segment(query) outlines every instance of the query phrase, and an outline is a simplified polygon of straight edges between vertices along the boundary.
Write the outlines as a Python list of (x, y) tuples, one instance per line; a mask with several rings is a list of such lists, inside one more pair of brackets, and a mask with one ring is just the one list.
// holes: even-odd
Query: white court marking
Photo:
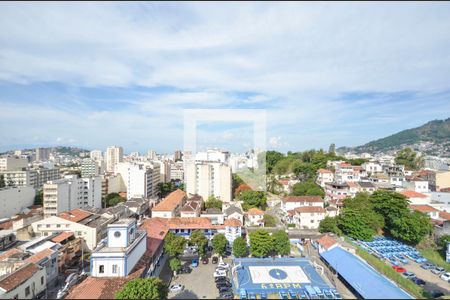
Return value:
[[(248, 266), (252, 281), (254, 284), (269, 283), (310, 283), (309, 279), (300, 266), (295, 266)], [(287, 275), (287, 277), (283, 279), (279, 279), (272, 277), (268, 272), (273, 269), (278, 269), (284, 271)]]

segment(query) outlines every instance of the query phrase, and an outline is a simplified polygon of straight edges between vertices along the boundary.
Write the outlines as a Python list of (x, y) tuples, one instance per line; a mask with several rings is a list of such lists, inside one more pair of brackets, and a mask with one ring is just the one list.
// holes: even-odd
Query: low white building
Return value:
[(230, 246), (231, 246), (236, 238), (242, 236), (242, 224), (238, 219), (230, 218), (224, 222), (225, 228), (225, 236)]
[(14, 156), (8, 156), (4, 157), (0, 157), (0, 171), (9, 171), (22, 170), (23, 168), (27, 168), (28, 164), (28, 160), (29, 159), (20, 157)]
[(137, 230), (136, 219), (122, 219), (115, 223), (108, 225), (107, 232), (107, 242), (94, 250), (91, 255), (91, 276), (96, 277), (126, 277), (132, 270), (147, 250), (146, 235), (147, 235), (145, 231)]
[(320, 222), (324, 219), (326, 215), (326, 211), (323, 207), (313, 206), (301, 206), (303, 207), (298, 207), (288, 212), (289, 217), (288, 218), (289, 222), (295, 224), (297, 228), (304, 229), (318, 229)]
[(220, 209), (216, 208), (209, 208), (201, 214), (200, 217), (204, 217), (209, 219), (213, 225), (223, 225), (224, 223), (224, 215)]
[(257, 208), (252, 208), (248, 210), (247, 215), (249, 223), (248, 225), (253, 226), (264, 226), (264, 211), (261, 210)]
[(18, 187), (8, 187), (0, 189), (0, 218), (9, 218), (14, 215), (19, 214), (23, 210), (30, 206), (34, 204), (35, 190), (32, 186), (22, 186)]
[(381, 164), (374, 162), (365, 162), (367, 163), (363, 163), (361, 166), (366, 172), (371, 174), (375, 173), (379, 173), (383, 171), (382, 166)]
[(425, 194), (416, 192), (414, 191), (407, 190), (405, 191), (400, 192), (400, 194), (404, 195), (410, 202), (411, 205), (421, 205), (430, 204), (431, 200), (431, 198), (429, 194)]
[(407, 190), (416, 191), (414, 192), (423, 193), (428, 193), (429, 191), (429, 185), (428, 181), (422, 180), (413, 180), (409, 181), (403, 181), (403, 187)]
[(282, 199), (282, 209), (286, 212), (302, 206), (312, 206), (323, 207), (324, 205), (324, 200), (319, 196), (287, 196)]
[(46, 288), (46, 274), (45, 269), (33, 263), (28, 263), (11, 273), (5, 276), (0, 279), (0, 299), (36, 299), (38, 295), (44, 292)]
[(334, 175), (332, 171), (325, 169), (319, 169), (317, 172), (317, 174), (316, 183), (322, 187), (325, 187), (326, 183), (330, 183), (334, 181)]

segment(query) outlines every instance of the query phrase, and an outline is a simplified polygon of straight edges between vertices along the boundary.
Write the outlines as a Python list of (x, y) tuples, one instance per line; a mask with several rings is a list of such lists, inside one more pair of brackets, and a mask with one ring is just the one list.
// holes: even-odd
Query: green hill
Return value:
[(350, 151), (358, 153), (366, 152), (370, 153), (401, 149), (405, 146), (417, 146), (422, 142), (428, 142), (432, 143), (423, 151), (429, 154), (442, 154), (442, 152), (447, 152), (450, 145), (450, 118), (443, 120), (433, 120), (419, 127), (408, 129), (381, 139), (375, 140), (363, 145), (352, 148), (350, 147), (343, 147), (338, 149), (338, 151)]

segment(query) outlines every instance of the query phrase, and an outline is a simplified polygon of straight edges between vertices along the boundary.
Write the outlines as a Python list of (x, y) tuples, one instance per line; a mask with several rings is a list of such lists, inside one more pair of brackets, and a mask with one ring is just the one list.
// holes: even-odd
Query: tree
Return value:
[(274, 173), (281, 175), (290, 173), (291, 169), (291, 165), (293, 161), (293, 158), (289, 157), (284, 157), (277, 162), (273, 168)]
[(198, 247), (198, 249), (200, 256), (202, 256), (206, 254), (206, 247), (208, 244), (208, 240), (205, 236), (203, 231), (199, 229), (193, 231), (190, 237), (190, 242)]
[(307, 181), (309, 182), (301, 182), (294, 184), (293, 188), (292, 195), (297, 196), (318, 196), (323, 197), (325, 194), (324, 190), (318, 185), (311, 181)]
[(174, 272), (178, 272), (181, 268), (181, 263), (180, 259), (179, 259), (175, 257), (171, 259), (170, 259), (169, 263), (170, 269)]
[(273, 239), (266, 230), (262, 229), (260, 229), (250, 233), (250, 251), (252, 255), (252, 256), (259, 257), (267, 257), (270, 252), (274, 250), (274, 246)]
[[(282, 153), (275, 151), (268, 151), (265, 153), (261, 153), (258, 157), (258, 164), (261, 165), (265, 164), (267, 172), (267, 173), (271, 173), (274, 167), (277, 163), (279, 161), (285, 157)], [(264, 156), (265, 154), (265, 161), (262, 161)]]
[(158, 195), (163, 198), (165, 197), (173, 191), (175, 191), (177, 188), (173, 181), (169, 181), (171, 182), (159, 183), (158, 186)]
[(275, 227), (277, 223), (277, 220), (275, 216), (265, 213), (263, 217), (264, 225), (266, 227)]
[(0, 188), (4, 188), (6, 185), (5, 181), (4, 176), (3, 174), (0, 174)]
[(407, 147), (398, 152), (395, 159), (395, 163), (400, 165), (404, 165), (406, 169), (417, 170), (423, 167), (424, 163), (424, 157), (422, 156), (418, 156), (416, 152), (414, 152), (411, 148)]
[(168, 286), (160, 279), (156, 277), (151, 277), (149, 278), (138, 278), (130, 281), (125, 284), (115, 295), (115, 299), (167, 299), (168, 293)]
[(393, 225), (390, 231), (393, 237), (398, 238), (408, 243), (415, 244), (419, 243), (425, 236), (431, 233), (432, 227), (429, 216), (425, 215), (426, 214), (419, 212), (416, 211), (412, 212), (407, 212), (401, 217), (393, 220)]
[(246, 211), (251, 208), (259, 208), (264, 210), (266, 206), (266, 200), (267, 202), (266, 193), (261, 191), (260, 191), (246, 190), (248, 191), (243, 191), (240, 196), (239, 199), (243, 201), (242, 208)]
[(369, 198), (373, 206), (374, 211), (384, 217), (385, 228), (390, 231), (393, 226), (393, 221), (405, 215), (409, 210), (409, 202), (406, 197), (401, 194), (395, 192), (384, 190), (378, 190), (373, 193)]
[(290, 252), (290, 243), (288, 235), (285, 231), (281, 230), (278, 230), (272, 234), (274, 249), (279, 255), (288, 255)]
[(277, 176), (272, 175), (268, 175), (266, 180), (267, 190), (271, 193), (278, 193), (279, 189), (281, 188), (281, 184), (276, 177)]
[(239, 197), (240, 194), (244, 191), (248, 190), (252, 190), (250, 186), (246, 184), (241, 184), (236, 188), (235, 193), (235, 197)]
[(322, 233), (327, 233), (329, 232), (334, 233), (338, 235), (341, 235), (342, 233), (343, 232), (339, 229), (337, 219), (336, 217), (331, 217), (327, 216), (320, 222), (319, 227), (319, 232)]
[(447, 245), (450, 241), (450, 235), (444, 235), (440, 237), (439, 242), (439, 246), (445, 249), (446, 249)]
[(34, 205), (43, 205), (43, 190), (38, 190), (35, 196), (34, 201)]
[(221, 210), (222, 208), (222, 204), (223, 204), (221, 200), (212, 195), (211, 195), (205, 203), (205, 207), (208, 208), (217, 208)]
[(166, 236), (164, 240), (164, 248), (167, 253), (172, 257), (177, 257), (182, 253), (183, 253), (186, 242), (186, 240), (184, 237), (175, 235), (171, 232), (169, 232)]
[(375, 232), (366, 222), (360, 212), (356, 209), (348, 208), (349, 209), (344, 209), (338, 220), (338, 225), (342, 232), (351, 237), (355, 239), (371, 241)]
[(292, 168), (293, 172), (298, 179), (302, 181), (310, 181), (314, 179), (318, 168), (311, 163), (307, 162), (298, 161), (294, 161), (292, 165)]
[(106, 195), (104, 199), (103, 200), (105, 207), (111, 207), (116, 205), (122, 202), (124, 202), (127, 200), (123, 197), (122, 197), (117, 193), (111, 193), (107, 195)]
[(232, 191), (234, 191), (236, 195), (236, 189), (241, 185), (245, 184), (245, 182), (241, 179), (239, 175), (235, 174), (232, 174)]
[(224, 256), (226, 252), (227, 241), (225, 235), (223, 234), (215, 234), (212, 240), (212, 244), (213, 252), (219, 254), (220, 256)]
[(233, 245), (233, 253), (235, 257), (244, 257), (248, 255), (248, 249), (247, 244), (244, 238), (240, 237), (238, 237), (234, 240)]

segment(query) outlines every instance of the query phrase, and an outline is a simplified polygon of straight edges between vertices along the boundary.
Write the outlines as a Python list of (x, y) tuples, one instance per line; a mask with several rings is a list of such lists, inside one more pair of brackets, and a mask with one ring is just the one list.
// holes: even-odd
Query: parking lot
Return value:
[(450, 293), (450, 283), (446, 282), (438, 277), (440, 275), (433, 274), (430, 270), (426, 270), (420, 267), (420, 265), (414, 262), (409, 262), (409, 264), (403, 266), (407, 271), (415, 273), (417, 277), (425, 281), (426, 283), (424, 289), (429, 291), (438, 289), (442, 291), (444, 294), (449, 295)]
[(185, 289), (183, 291), (176, 294), (169, 294), (169, 299), (213, 299), (218, 298), (219, 294), (214, 281), (213, 274), (217, 265), (215, 264), (211, 264), (211, 260), (209, 260), (209, 263), (205, 265), (200, 262), (199, 266), (197, 268), (193, 268), (192, 272), (189, 274), (180, 274), (172, 280), (171, 285), (175, 284), (179, 284), (184, 285)]

